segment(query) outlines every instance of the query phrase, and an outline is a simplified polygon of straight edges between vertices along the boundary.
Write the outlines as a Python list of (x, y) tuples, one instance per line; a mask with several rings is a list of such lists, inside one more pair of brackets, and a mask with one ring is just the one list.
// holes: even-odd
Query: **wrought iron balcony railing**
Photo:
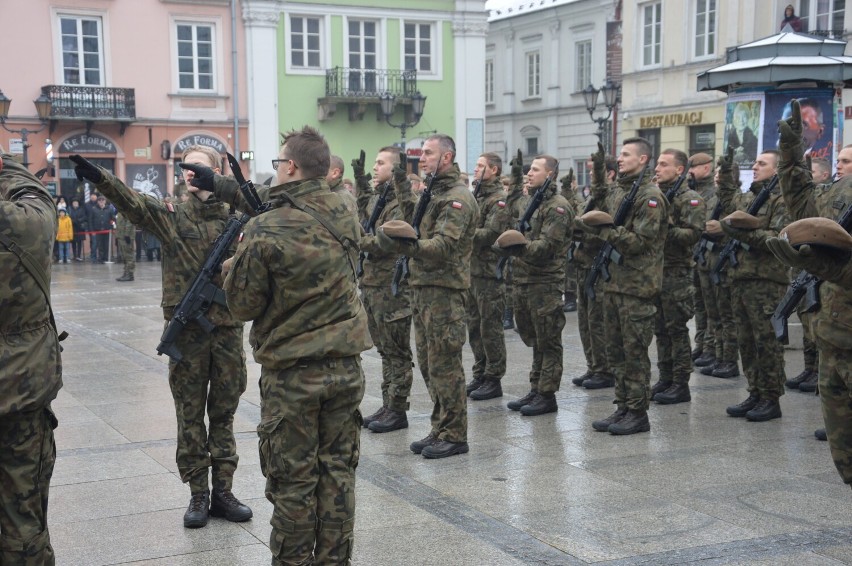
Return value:
[(49, 85), (42, 87), (42, 91), (52, 102), (49, 120), (113, 121), (118, 122), (132, 122), (136, 120), (135, 105), (135, 89), (129, 88), (95, 87), (63, 85)]
[(389, 93), (397, 97), (408, 98), (417, 93), (417, 72), (413, 70), (373, 69), (362, 69), (335, 67), (326, 70), (326, 97), (345, 98), (376, 98), (385, 93)]

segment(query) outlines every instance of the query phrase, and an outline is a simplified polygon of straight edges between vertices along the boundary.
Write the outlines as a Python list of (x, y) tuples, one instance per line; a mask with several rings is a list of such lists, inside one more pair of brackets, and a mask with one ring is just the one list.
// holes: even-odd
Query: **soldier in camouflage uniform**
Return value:
[[(812, 316), (812, 326), (819, 352), (819, 388), (826, 433), (834, 462), (844, 482), (852, 487), (852, 367), (849, 362), (852, 357), (852, 291), (852, 262), (843, 262), (834, 257), (822, 261), (819, 253), (809, 258), (803, 250), (796, 251), (782, 240), (771, 240), (770, 245), (771, 251), (786, 264), (798, 269), (804, 269), (825, 280), (819, 287), (820, 309)], [(794, 102), (792, 116), (786, 121), (779, 122), (781, 158), (779, 165), (780, 186), (791, 218), (795, 220), (815, 216), (821, 216), (836, 219), (852, 205), (852, 146), (847, 145), (839, 152), (837, 164), (837, 180), (826, 190), (817, 195), (811, 176), (803, 159), (802, 126), (798, 102)]]
[(512, 216), (507, 209), (506, 198), (500, 178), (502, 170), (502, 160), (496, 153), (485, 153), (478, 157), (474, 174), (475, 189), (474, 193), (480, 213), (473, 239), (473, 249), (471, 257), (471, 284), (467, 300), (467, 321), (469, 341), (474, 356), (473, 379), (465, 388), (471, 400), (485, 400), (503, 396), (501, 380), (506, 370), (506, 349), (502, 321), (505, 308), (505, 289), (503, 281), (497, 279), (496, 268), (499, 257), (491, 248), (498, 236), (512, 225)]
[[(182, 482), (190, 484), (191, 498), (184, 520), (185, 527), (198, 528), (206, 525), (210, 514), (232, 521), (245, 521), (251, 518), (253, 511), (236, 499), (231, 490), (238, 459), (233, 431), (233, 417), (247, 384), (242, 322), (234, 317), (225, 306), (214, 302), (206, 316), (217, 328), (207, 334), (197, 322), (189, 322), (174, 342), (184, 359), (169, 361), (169, 383), (175, 404), (178, 430), (176, 459)], [(116, 207), (128, 220), (152, 233), (162, 244), (162, 279), (163, 295), (161, 303), (166, 321), (170, 320), (177, 305), (202, 267), (214, 241), (223, 230), (228, 218), (228, 208), (209, 191), (192, 185), (193, 171), (185, 172), (189, 197), (186, 202), (178, 204), (165, 203), (131, 189), (111, 174), (78, 156), (74, 156), (77, 175), (94, 183), (101, 193), (107, 195)], [(183, 153), (183, 161), (219, 169), (222, 158), (208, 146), (192, 146)], [(212, 468), (212, 498), (208, 476)], [(210, 425), (205, 427), (205, 411)]]
[(122, 282), (134, 281), (136, 263), (135, 246), (136, 229), (132, 222), (127, 218), (125, 214), (121, 213), (117, 215), (116, 224), (116, 236), (119, 250), (125, 265), (123, 275), (115, 280)]
[[(516, 321), (519, 333), (525, 344), (533, 349), (533, 361), (530, 373), (530, 391), (524, 396), (507, 404), (508, 408), (528, 417), (558, 411), (555, 393), (560, 388), (563, 364), (562, 330), (565, 325), (565, 315), (562, 309), (562, 287), (565, 275), (565, 263), (574, 215), (573, 206), (557, 191), (558, 161), (550, 155), (539, 155), (533, 159), (527, 177), (531, 194), (540, 189), (550, 176), (551, 182), (547, 193), (530, 221), (531, 229), (523, 235), (527, 238), (527, 245), (512, 248), (514, 274), (512, 289)], [(514, 186), (512, 196), (517, 199), (518, 187)]]
[(0, 496), (0, 564), (20, 566), (52, 566), (55, 561), (47, 524), (48, 492), (55, 461), (54, 430), (58, 423), (49, 405), (62, 386), (59, 341), (49, 302), (49, 294), (53, 244), (57, 231), (57, 212), (53, 200), (40, 181), (5, 152), (0, 152), (0, 279), (0, 380)]
[[(650, 425), (647, 414), (650, 400), (650, 362), (648, 350), (653, 335), (656, 310), (653, 301), (662, 290), (663, 250), (668, 228), (669, 206), (659, 188), (646, 175), (636, 194), (636, 199), (623, 225), (606, 227), (589, 225), (578, 219), (576, 226), (609, 242), (623, 256), (623, 264), (610, 263), (611, 280), (604, 285), (603, 303), (609, 362), (616, 376), (615, 401), (618, 409), (609, 417), (592, 423), (593, 429), (621, 435), (650, 431)], [(644, 138), (627, 138), (618, 156), (619, 174), (616, 191), (612, 191), (604, 198), (606, 187), (598, 181), (604, 176), (598, 163), (603, 164), (602, 149), (597, 153), (595, 181), (592, 192), (603, 201), (604, 211), (614, 214), (651, 159), (651, 146)]]
[(436, 133), (425, 140), (419, 165), (423, 171), (437, 176), (432, 185), (432, 196), (419, 227), (421, 239), (410, 242), (391, 238), (380, 229), (377, 233), (380, 246), (387, 251), (409, 256), (415, 336), (418, 363), (434, 404), (431, 420), (431, 431), (426, 437), (411, 444), (411, 451), (430, 459), (447, 457), (468, 452), (466, 398), (462, 351), (465, 340), (465, 303), (470, 282), (470, 261), (473, 239), (479, 215), (475, 199), (461, 180), (458, 168), (454, 163), (455, 143), (451, 137)]
[[(346, 188), (342, 181), (345, 170), (343, 160), (339, 156), (333, 155), (330, 158), (330, 164), (329, 169), (326, 175), (326, 180), (331, 191), (341, 197), (344, 201), (348, 210), (358, 217), (359, 211), (355, 196)], [(358, 219), (363, 221), (363, 218)]]
[(738, 265), (729, 267), (728, 272), (732, 282), (732, 305), (737, 327), (739, 348), (748, 384), (749, 397), (744, 401), (725, 410), (732, 417), (746, 417), (750, 421), (764, 421), (782, 417), (779, 399), (783, 394), (785, 381), (783, 347), (775, 338), (769, 317), (784, 294), (788, 281), (787, 268), (772, 255), (766, 246), (766, 240), (777, 235), (789, 221), (779, 187), (775, 188), (767, 201), (755, 215), (755, 227), (745, 228), (732, 225), (735, 220), (726, 216), (735, 211), (746, 211), (763, 186), (775, 175), (778, 162), (778, 152), (770, 150), (758, 155), (753, 167), (754, 180), (748, 193), (740, 192), (732, 176), (730, 155), (720, 158), (718, 194), (724, 209), (722, 222), (709, 221), (708, 231), (720, 229), (727, 235), (740, 241), (744, 244), (737, 257)]
[[(693, 315), (692, 258), (693, 247), (699, 239), (704, 227), (706, 208), (703, 199), (683, 182), (669, 202), (669, 226), (664, 248), (664, 259), (662, 291), (655, 299), (657, 310), (655, 332), (658, 355), (659, 380), (651, 389), (652, 399), (661, 404), (673, 404), (691, 401), (688, 385), (692, 369), (689, 333), (687, 323)], [(688, 162), (686, 154), (676, 149), (665, 149), (658, 158), (655, 170), (657, 185), (667, 196), (682, 173), (686, 173)]]
[[(385, 252), (378, 246), (375, 235), (367, 234), (361, 240), (361, 250), (366, 253), (361, 280), (361, 297), (367, 314), (370, 334), (382, 360), (382, 407), (374, 413), (364, 418), (364, 425), (374, 432), (383, 433), (408, 427), (407, 414), (410, 392), (413, 380), (413, 361), (410, 343), (412, 316), (409, 286), (401, 283), (399, 295), (394, 296), (390, 290), (397, 254)], [(374, 230), (389, 220), (411, 220), (411, 206), (404, 212), (396, 192), (411, 194), (410, 181), (400, 161), (400, 154), (395, 147), (382, 147), (376, 156), (372, 180), (375, 184), (375, 191), (370, 186), (370, 177), (364, 174), (364, 162), (359, 159), (353, 161), (357, 191), (357, 201), (361, 217), (369, 218), (381, 193), (389, 186), (386, 205), (373, 226)]]
[[(308, 126), (286, 135), (276, 163), (278, 185), (258, 193), (275, 208), (248, 222), (235, 256), (222, 267), (228, 271), (224, 286), (229, 307), (239, 319), (253, 322), (249, 340), (260, 368), (261, 423), (258, 427), (261, 468), (266, 480), (266, 498), (274, 504), (270, 542), (273, 565), (296, 564), (348, 564), (352, 553), (355, 512), (355, 471), (359, 457), (361, 418), (358, 408), (366, 388), (359, 354), (372, 346), (368, 334), (366, 313), (358, 297), (355, 274), (361, 228), (341, 196), (330, 191), (324, 177), (329, 165), (329, 147), (319, 132)], [(246, 210), (236, 182), (229, 178), (216, 185), (217, 196)]]

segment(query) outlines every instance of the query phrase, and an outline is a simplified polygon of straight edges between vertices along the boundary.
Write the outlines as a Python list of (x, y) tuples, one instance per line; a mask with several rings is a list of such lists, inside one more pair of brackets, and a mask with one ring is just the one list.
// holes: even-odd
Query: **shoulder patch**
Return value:
[(238, 242), (242, 242), (244, 237), (244, 232), (240, 232), (238, 239)]
[(453, 208), (458, 209), (462, 209), (463, 207), (462, 203), (458, 201), (453, 201), (451, 205), (452, 207)]
[(563, 207), (556, 207), (556, 212), (561, 215), (564, 215), (566, 211), (565, 210)]
[(497, 206), (501, 208), (505, 208), (506, 206), (506, 202), (501, 200), (497, 202)]
[(657, 200), (653, 199), (650, 199), (648, 202), (648, 207), (653, 208), (657, 208), (658, 204)]
[(169, 202), (167, 203), (165, 203), (165, 205), (167, 209), (170, 213), (174, 213), (175, 211), (173, 203)]
[(690, 206), (694, 207), (699, 205), (700, 203), (701, 202), (697, 199), (691, 199), (689, 202)]

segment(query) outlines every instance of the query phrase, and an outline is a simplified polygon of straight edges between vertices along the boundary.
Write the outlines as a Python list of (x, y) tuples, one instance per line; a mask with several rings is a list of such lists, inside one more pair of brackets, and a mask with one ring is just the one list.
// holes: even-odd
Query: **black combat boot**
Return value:
[(601, 432), (607, 432), (612, 424), (616, 423), (623, 419), (627, 414), (629, 410), (625, 407), (621, 408), (617, 408), (615, 412), (605, 419), (593, 421), (592, 426), (594, 430)]
[(722, 363), (714, 361), (712, 364), (701, 367), (698, 368), (699, 373), (703, 375), (709, 376), (713, 376), (716, 369), (720, 367)]
[(253, 515), (252, 511), (249, 507), (238, 500), (229, 489), (213, 489), (209, 514), (216, 517), (222, 517), (231, 522), (243, 522), (251, 519)]
[(566, 292), (563, 307), (563, 312), (576, 312), (577, 308), (576, 295), (570, 292)]
[(505, 308), (503, 316), (503, 326), (504, 330), (513, 329), (514, 327), (514, 323), (513, 308)]
[(444, 440), (438, 440), (438, 441), (423, 448), (422, 453), (423, 457), (429, 459), (436, 459), (445, 458), (453, 455), (466, 454), (469, 450), (469, 446), (467, 442), (452, 442)]
[(382, 406), (374, 413), (370, 415), (363, 418), (363, 428), (369, 428), (369, 424), (374, 421), (382, 417), (388, 409), (386, 407)]
[(742, 402), (736, 405), (728, 407), (726, 411), (728, 415), (739, 418), (743, 417), (757, 405), (760, 399), (758, 393), (750, 393), (748, 398)]
[(585, 388), (590, 390), (614, 387), (615, 385), (615, 380), (614, 376), (597, 373), (590, 378), (584, 381), (582, 385)]
[(482, 386), (485, 382), (485, 378), (480, 376), (481, 377), (474, 377), (473, 380), (466, 385), (466, 394), (469, 396), (473, 390), (474, 391)]
[(650, 425), (646, 411), (642, 410), (629, 410), (623, 418), (609, 426), (608, 431), (614, 435), (630, 435), (642, 432), (650, 432)]
[(812, 393), (818, 391), (818, 380), (819, 374), (815, 371), (804, 381), (800, 383), (798, 388), (800, 392)]
[(670, 388), (673, 384), (673, 380), (666, 380), (660, 379), (652, 386), (651, 390), (650, 395), (653, 400), (656, 394), (664, 392)]
[(587, 372), (578, 377), (572, 378), (571, 382), (577, 386), (582, 386), (584, 381), (593, 377), (594, 373), (588, 370)]
[(499, 379), (485, 379), (483, 384), (477, 389), (473, 391), (469, 394), (470, 399), (476, 401), (481, 400), (485, 400), (502, 397), (503, 393), (501, 383)]
[(703, 348), (700, 346), (696, 346), (691, 352), (691, 358), (693, 362), (701, 356), (703, 352)]
[(806, 369), (796, 376), (796, 377), (786, 380), (785, 385), (787, 388), (794, 389), (799, 389), (800, 384), (806, 381), (810, 377), (813, 372), (810, 369)]
[(209, 490), (202, 491), (193, 493), (188, 507), (183, 519), (185, 528), (199, 528), (204, 527), (207, 523), (209, 518), (210, 504), (210, 494)]
[(122, 276), (116, 279), (116, 281), (123, 282), (127, 282), (134, 281), (134, 275), (133, 275), (129, 273), (125, 272)]
[(410, 446), (411, 451), (416, 454), (422, 454), (423, 449), (434, 444), (438, 442), (437, 436), (431, 432), (426, 437), (418, 441), (413, 442)]
[(745, 416), (749, 421), (760, 422), (766, 421), (782, 417), (780, 405), (778, 400), (766, 399), (760, 399), (753, 409), (747, 412)]
[(705, 353), (693, 361), (695, 367), (703, 367), (714, 364), (716, 361), (715, 354), (711, 353)]
[(547, 393), (539, 393), (527, 404), (520, 408), (520, 413), (525, 416), (535, 416), (558, 411), (558, 406), (553, 392), (549, 392)]
[(383, 415), (369, 423), (368, 429), (376, 433), (383, 433), (408, 428), (407, 416), (405, 411), (397, 411), (390, 409), (386, 409)]
[(658, 393), (652, 397), (655, 402), (666, 405), (669, 404), (677, 404), (691, 401), (690, 391), (687, 383), (674, 383), (668, 389), (663, 392)]
[(507, 405), (509, 409), (514, 411), (518, 411), (525, 405), (532, 401), (538, 392), (533, 389), (521, 398), (514, 401), (510, 401)]
[(827, 441), (827, 435), (825, 427), (820, 429), (817, 429), (814, 433), (815, 438), (818, 440), (823, 441)]
[(737, 362), (722, 362), (716, 365), (713, 371), (712, 376), (714, 377), (728, 379), (738, 377), (740, 374)]

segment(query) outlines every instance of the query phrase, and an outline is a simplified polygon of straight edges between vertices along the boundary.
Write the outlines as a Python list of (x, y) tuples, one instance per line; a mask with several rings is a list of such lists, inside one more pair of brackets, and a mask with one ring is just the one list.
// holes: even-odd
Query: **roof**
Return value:
[(491, 22), (520, 16), (553, 7), (569, 4), (580, 0), (490, 0), (485, 4), (489, 10), (488, 21)]

